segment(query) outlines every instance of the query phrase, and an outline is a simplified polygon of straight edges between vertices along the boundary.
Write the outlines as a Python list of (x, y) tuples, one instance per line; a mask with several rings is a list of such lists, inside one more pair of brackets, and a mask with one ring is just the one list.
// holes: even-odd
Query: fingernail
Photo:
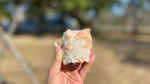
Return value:
[(57, 52), (57, 42), (54, 43), (56, 54)]
[(55, 47), (57, 47), (57, 42), (54, 43)]

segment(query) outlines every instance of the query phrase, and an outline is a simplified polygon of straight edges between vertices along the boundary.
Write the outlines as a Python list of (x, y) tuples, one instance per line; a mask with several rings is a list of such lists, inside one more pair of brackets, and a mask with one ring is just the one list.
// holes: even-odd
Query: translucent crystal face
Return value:
[[(92, 43), (86, 40), (86, 38), (80, 38), (80, 35), (77, 39), (76, 36), (79, 31), (72, 31), (71, 34), (68, 35), (71, 35), (71, 39), (69, 36), (69, 40), (66, 35), (67, 35), (66, 32), (64, 33), (62, 39), (64, 40), (64, 44), (62, 50), (63, 60), (63, 64), (65, 65), (71, 63), (80, 63), (85, 62), (83, 61), (89, 62), (90, 57), (89, 59), (89, 57)], [(88, 35), (91, 40), (91, 36), (89, 32), (89, 35)]]

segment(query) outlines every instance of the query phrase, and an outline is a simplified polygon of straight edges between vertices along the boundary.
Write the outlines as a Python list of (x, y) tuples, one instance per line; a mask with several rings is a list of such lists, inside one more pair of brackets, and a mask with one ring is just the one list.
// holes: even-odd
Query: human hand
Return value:
[(93, 63), (95, 58), (93, 55), (93, 50), (91, 50), (90, 58), (90, 62), (81, 64), (80, 63), (74, 64), (76, 65), (72, 64), (64, 65), (63, 66), (62, 61), (61, 48), (58, 44), (56, 48), (56, 53), (55, 60), (49, 72), (48, 84), (83, 84), (84, 79), (89, 70)]

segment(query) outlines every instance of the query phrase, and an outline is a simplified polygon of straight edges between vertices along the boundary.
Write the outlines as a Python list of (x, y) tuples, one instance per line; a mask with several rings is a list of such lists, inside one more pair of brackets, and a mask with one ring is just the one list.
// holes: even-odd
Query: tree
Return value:
[[(99, 11), (103, 10), (105, 8), (109, 8), (115, 3), (119, 3), (119, 1), (113, 0), (15, 0), (11, 1), (7, 0), (9, 1), (2, 0), (0, 5), (0, 10), (3, 10), (2, 14), (3, 13), (8, 13), (6, 14), (10, 15), (10, 13), (6, 11), (5, 11), (2, 9), (6, 4), (3, 3), (11, 3), (15, 6), (19, 6), (24, 3), (29, 4), (29, 10), (26, 12), (27, 18), (35, 18), (33, 17), (39, 18), (40, 23), (38, 24), (42, 26), (38, 26), (41, 28), (44, 23), (45, 11), (47, 9), (51, 9), (49, 8), (56, 10), (54, 11), (59, 12), (63, 14), (69, 15), (77, 19), (82, 27), (85, 25), (91, 25), (91, 24), (95, 18), (96, 18), (98, 14), (99, 16)], [(86, 14), (90, 9), (94, 9), (96, 11), (96, 15), (93, 18), (88, 21), (83, 20), (83, 19), (80, 15), (81, 12)], [(4, 14), (2, 15), (7, 15), (5, 14)]]
[[(91, 26), (92, 21), (96, 18), (99, 13), (99, 11), (103, 10), (105, 8), (110, 8), (112, 4), (117, 3), (119, 3), (119, 1), (113, 0), (109, 1), (111, 0), (33, 0), (30, 5), (30, 8), (27, 14), (32, 17), (38, 17), (42, 19), (40, 21), (44, 20), (42, 18), (44, 17), (44, 13), (46, 8), (52, 8), (58, 12), (63, 13), (61, 14), (66, 14), (76, 18), (79, 22), (82, 27), (85, 25), (89, 25), (90, 24)], [(91, 9), (91, 8), (96, 10), (96, 14), (90, 21), (86, 21), (86, 23), (79, 15), (80, 12), (85, 12)]]

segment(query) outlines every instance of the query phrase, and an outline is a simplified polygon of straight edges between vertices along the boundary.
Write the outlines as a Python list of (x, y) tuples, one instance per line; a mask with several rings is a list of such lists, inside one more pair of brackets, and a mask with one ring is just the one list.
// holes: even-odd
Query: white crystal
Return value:
[[(88, 43), (85, 39), (81, 38), (77, 39), (74, 39), (74, 35), (75, 37), (76, 35), (79, 31), (73, 31), (73, 37), (71, 39), (67, 39), (66, 34), (66, 32), (63, 33), (63, 37), (62, 38), (64, 42), (62, 50), (63, 64), (66, 65), (70, 63), (79, 63), (79, 62), (78, 60), (81, 56), (82, 58), (85, 62), (89, 62), (90, 58), (89, 56), (90, 54), (90, 50), (86, 48), (82, 47), (85, 45), (89, 45), (89, 41)], [(71, 45), (71, 48), (68, 52), (67, 50), (68, 45)], [(66, 53), (67, 51), (67, 55)], [(90, 37), (91, 39), (91, 36)]]

